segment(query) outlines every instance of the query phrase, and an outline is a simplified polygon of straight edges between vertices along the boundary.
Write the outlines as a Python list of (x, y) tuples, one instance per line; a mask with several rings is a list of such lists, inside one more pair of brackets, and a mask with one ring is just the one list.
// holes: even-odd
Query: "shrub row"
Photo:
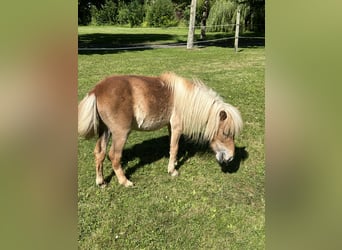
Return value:
[(128, 3), (119, 1), (117, 4), (111, 0), (106, 0), (102, 6), (97, 8), (96, 6), (92, 5), (90, 11), (92, 24), (99, 25), (112, 25), (114, 24), (125, 25), (129, 24), (131, 27), (143, 25), (141, 24), (145, 22), (147, 26), (154, 27), (173, 26), (177, 25), (180, 20), (176, 16), (175, 7), (171, 0), (158, 0), (148, 1), (147, 3), (143, 4), (137, 0), (133, 0)]
[[(105, 0), (103, 4), (99, 5), (89, 5), (89, 0), (79, 0), (78, 13), (78, 21), (80, 25), (86, 25), (90, 23), (94, 25), (129, 25), (133, 27), (137, 26), (162, 27), (176, 26), (181, 24), (187, 26), (190, 15), (190, 6), (191, 0), (182, 1), (176, 0)], [(248, 0), (244, 1), (234, 0), (198, 0), (196, 14), (196, 26), (200, 26), (205, 8), (209, 8), (209, 13), (207, 21), (208, 31), (233, 31), (235, 28), (234, 24), (236, 20), (236, 12), (239, 7), (241, 11), (241, 23), (242, 31), (250, 30), (251, 31), (264, 31), (265, 21), (265, 0)], [(208, 5), (204, 5), (206, 1)]]

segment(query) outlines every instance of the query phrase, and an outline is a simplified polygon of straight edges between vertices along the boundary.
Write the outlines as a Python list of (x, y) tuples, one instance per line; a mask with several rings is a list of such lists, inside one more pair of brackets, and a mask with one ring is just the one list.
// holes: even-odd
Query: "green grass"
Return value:
[[(97, 81), (108, 75), (115, 74), (131, 74), (158, 75), (164, 71), (173, 71), (180, 75), (188, 78), (195, 77), (199, 78), (216, 91), (228, 102), (240, 108), (244, 121), (244, 130), (236, 140), (236, 146), (245, 146), (249, 154), (249, 158), (241, 164), (239, 170), (234, 174), (224, 173), (216, 162), (214, 154), (208, 149), (198, 147), (190, 143), (182, 143), (180, 153), (182, 163), (179, 165), (180, 176), (173, 178), (167, 175), (168, 151), (167, 130), (163, 129), (155, 132), (132, 132), (126, 144), (123, 159), (123, 166), (131, 181), (135, 183), (134, 188), (125, 188), (119, 185), (112, 172), (109, 160), (104, 161), (104, 174), (110, 181), (107, 188), (101, 189), (95, 185), (95, 172), (93, 152), (95, 139), (87, 141), (79, 138), (78, 161), (78, 240), (80, 249), (265, 249), (265, 208), (264, 185), (265, 179), (264, 134), (264, 80), (265, 52), (263, 47), (243, 48), (238, 54), (231, 48), (211, 46), (192, 50), (180, 49), (160, 49), (104, 53), (100, 54), (94, 53), (79, 55), (79, 100), (83, 97)], [(129, 29), (129, 33), (164, 33), (163, 29), (152, 30), (144, 29)], [(101, 34), (101, 27), (91, 27), (87, 34)], [(105, 27), (107, 33), (114, 35), (120, 33), (120, 29)], [(82, 27), (79, 34), (84, 34), (86, 28)], [(187, 35), (177, 30), (180, 36)]]

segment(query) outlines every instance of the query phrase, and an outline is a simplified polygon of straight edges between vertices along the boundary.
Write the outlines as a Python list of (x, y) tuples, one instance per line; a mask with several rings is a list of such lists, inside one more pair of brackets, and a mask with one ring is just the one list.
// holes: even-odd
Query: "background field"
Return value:
[[(216, 91), (228, 102), (238, 107), (244, 119), (244, 130), (236, 140), (236, 145), (240, 147), (245, 146), (249, 156), (235, 173), (224, 173), (215, 160), (214, 154), (204, 146), (200, 147), (182, 140), (179, 153), (180, 163), (179, 167), (180, 177), (174, 178), (167, 175), (168, 149), (167, 129), (154, 132), (132, 132), (125, 147), (123, 159), (123, 166), (128, 176), (136, 185), (132, 188), (125, 188), (119, 185), (111, 169), (110, 161), (106, 160), (104, 164), (105, 175), (109, 184), (107, 188), (101, 189), (95, 185), (95, 173), (93, 153), (95, 139), (87, 141), (79, 138), (78, 157), (78, 240), (80, 249), (265, 249), (265, 214), (264, 185), (265, 169), (264, 146), (264, 76), (265, 58), (264, 47), (247, 44), (236, 54), (228, 43), (196, 48), (190, 51), (183, 48), (163, 49), (142, 49), (134, 51), (91, 51), (79, 53), (79, 100), (103, 77), (113, 74), (133, 74), (158, 75), (165, 71), (173, 71), (180, 75), (188, 78), (195, 77), (199, 78)], [(169, 43), (182, 41), (186, 36), (186, 30), (168, 29), (120, 29), (112, 27), (101, 28), (91, 27), (80, 27), (79, 32), (79, 47), (119, 46), (146, 43)], [(229, 35), (214, 33), (213, 37)]]

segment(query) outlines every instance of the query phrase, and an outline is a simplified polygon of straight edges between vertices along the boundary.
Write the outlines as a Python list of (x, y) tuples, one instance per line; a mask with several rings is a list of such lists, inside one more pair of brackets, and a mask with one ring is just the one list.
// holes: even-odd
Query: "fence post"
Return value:
[(235, 48), (235, 52), (238, 52), (238, 43), (239, 33), (240, 17), (240, 9), (238, 6), (236, 21), (235, 37), (234, 48)]

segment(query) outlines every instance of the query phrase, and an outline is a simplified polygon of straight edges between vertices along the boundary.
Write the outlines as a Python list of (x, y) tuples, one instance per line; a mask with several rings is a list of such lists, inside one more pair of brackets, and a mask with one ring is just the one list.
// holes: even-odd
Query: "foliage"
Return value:
[[(78, 0), (78, 25), (88, 25), (91, 19), (93, 24), (103, 25), (106, 24), (130, 24), (131, 27), (140, 25), (144, 22), (148, 26), (154, 27), (167, 26), (174, 26), (180, 23), (188, 25), (190, 14), (190, 6), (191, 0), (100, 0)], [(211, 30), (214, 31), (232, 31), (234, 28), (237, 8), (240, 7), (241, 11), (241, 30), (258, 31), (264, 32), (265, 28), (265, 0), (210, 0), (209, 3), (209, 16), (207, 25), (227, 25)], [(196, 21), (196, 26), (199, 26), (202, 18), (204, 5), (204, 0), (197, 0)], [(229, 27), (227, 27), (228, 24), (233, 24)]]
[(92, 6), (91, 11), (92, 18), (94, 23), (98, 25), (110, 24), (114, 24), (116, 23), (117, 9), (117, 5), (111, 0), (106, 0), (104, 4), (99, 8), (98, 8), (94, 5)]
[(174, 6), (171, 0), (156, 0), (151, 2), (147, 5), (146, 20), (151, 27), (160, 27), (171, 26), (175, 25), (176, 21), (175, 20), (175, 15)]
[(130, 11), (128, 6), (127, 4), (123, 2), (119, 2), (118, 4), (118, 8), (117, 23), (121, 25), (128, 24), (129, 22), (130, 15)]
[(244, 11), (243, 15), (245, 18), (243, 19), (245, 28), (247, 30), (259, 32), (264, 32), (265, 30), (265, 0), (249, 0), (245, 5), (242, 11)]
[(218, 26), (208, 29), (214, 31), (233, 31), (235, 27), (237, 9), (239, 8), (241, 9), (240, 16), (241, 31), (264, 31), (265, 17), (265, 4), (264, 0), (248, 0), (244, 1), (232, 0), (216, 0), (212, 7), (211, 7), (208, 19), (208, 26)]
[(133, 27), (141, 25), (143, 21), (144, 15), (144, 5), (140, 4), (138, 0), (133, 0), (133, 1), (127, 4), (123, 2), (119, 2), (118, 6), (118, 10), (117, 23), (121, 25), (128, 24), (130, 24), (130, 27)]
[[(205, 0), (197, 0), (196, 17), (196, 25), (200, 25), (201, 21), (203, 17), (203, 13), (205, 9)], [(210, 6), (212, 6), (214, 4), (215, 0), (209, 0), (209, 14), (210, 12)]]
[(216, 0), (216, 1), (211, 8), (208, 19), (208, 26), (217, 26), (215, 27), (211, 27), (207, 30), (214, 31), (232, 31), (234, 27), (235, 26), (229, 25), (235, 23), (236, 15), (235, 15), (237, 7), (237, 6), (236, 2), (229, 0)]
[(87, 1), (88, 0), (78, 0), (78, 25), (88, 25), (91, 21), (91, 16), (90, 7)]
[[(195, 26), (199, 26), (201, 22), (202, 17), (204, 8), (204, 0), (197, 0), (196, 9), (196, 13)], [(191, 6), (189, 3), (184, 9), (183, 15), (184, 21), (187, 25), (189, 24), (190, 16), (190, 10)]]
[[(190, 15), (190, 5), (188, 5), (184, 10), (183, 15), (183, 19), (187, 27), (189, 25)], [(197, 25), (196, 23), (195, 25)]]
[(129, 23), (131, 27), (138, 26), (143, 22), (144, 14), (144, 8), (142, 4), (140, 4), (138, 0), (134, 0), (128, 5), (129, 13)]

